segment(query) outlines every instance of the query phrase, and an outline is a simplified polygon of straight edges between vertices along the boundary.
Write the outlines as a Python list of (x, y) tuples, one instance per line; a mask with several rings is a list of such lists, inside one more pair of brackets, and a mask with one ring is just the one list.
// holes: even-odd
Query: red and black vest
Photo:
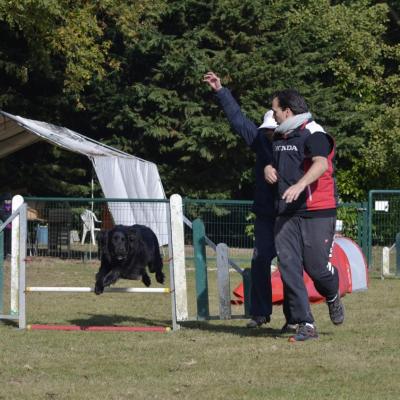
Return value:
[[(275, 201), (276, 210), (278, 215), (289, 215), (293, 214), (300, 215), (313, 216), (336, 215), (337, 198), (336, 183), (334, 177), (334, 168), (335, 144), (333, 138), (325, 132), (321, 126), (311, 120), (305, 123), (288, 134), (283, 135), (275, 134), (273, 142), (273, 164), (279, 175), (278, 182), (276, 186)], [(331, 150), (328, 156), (328, 169), (321, 177), (306, 188), (296, 201), (287, 204), (285, 200), (282, 200), (282, 196), (287, 189), (298, 182), (309, 169), (312, 164), (312, 159), (311, 155), (307, 153), (305, 146), (306, 139), (315, 132), (321, 132), (326, 134), (331, 144)], [(326, 212), (322, 211), (330, 210)]]

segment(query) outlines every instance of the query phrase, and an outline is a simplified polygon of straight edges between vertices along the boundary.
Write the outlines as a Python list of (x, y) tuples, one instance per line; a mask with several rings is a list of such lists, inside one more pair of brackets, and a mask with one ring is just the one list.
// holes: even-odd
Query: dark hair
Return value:
[(276, 92), (273, 96), (273, 98), (277, 98), (279, 102), (279, 106), (284, 110), (288, 108), (292, 111), (294, 115), (300, 114), (308, 112), (308, 107), (306, 102), (304, 98), (300, 94), (297, 90), (293, 89), (286, 89), (281, 91)]

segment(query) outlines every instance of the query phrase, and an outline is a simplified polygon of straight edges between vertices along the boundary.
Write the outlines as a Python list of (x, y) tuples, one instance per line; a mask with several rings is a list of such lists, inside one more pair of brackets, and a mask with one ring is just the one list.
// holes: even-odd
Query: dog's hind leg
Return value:
[(147, 271), (143, 271), (142, 276), (142, 281), (145, 286), (148, 287), (151, 285), (151, 280), (149, 276), (146, 272)]
[(155, 276), (156, 276), (157, 283), (158, 282), (162, 284), (164, 284), (165, 280), (165, 274), (163, 272), (159, 271), (157, 271)]
[(149, 264), (149, 270), (155, 272), (156, 279), (159, 283), (163, 284), (165, 280), (165, 276), (163, 272), (162, 271), (163, 267), (163, 263), (160, 252), (158, 247), (157, 246), (153, 262)]
[(149, 270), (152, 274), (153, 272), (154, 274), (155, 270), (154, 266), (152, 262), (149, 262), (148, 265)]
[(165, 276), (163, 272), (162, 273), (163, 265), (163, 261), (161, 256), (160, 251), (156, 237), (155, 238), (155, 244), (152, 256), (149, 261), (148, 264), (149, 271), (155, 274), (157, 282), (163, 284), (165, 280)]

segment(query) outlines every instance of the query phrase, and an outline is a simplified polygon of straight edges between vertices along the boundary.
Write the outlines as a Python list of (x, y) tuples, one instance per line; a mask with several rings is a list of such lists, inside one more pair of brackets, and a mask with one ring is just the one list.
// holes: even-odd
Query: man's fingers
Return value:
[(216, 78), (210, 77), (204, 77), (203, 80), (203, 82), (206, 82), (211, 84), (212, 82), (213, 84), (218, 82)]
[(205, 74), (203, 78), (204, 81), (216, 83), (220, 81), (220, 78), (215, 74), (211, 72), (210, 72), (206, 74)]
[(204, 78), (207, 79), (217, 79), (217, 76), (213, 73), (208, 73), (204, 75)]
[(295, 189), (289, 188), (284, 193), (282, 197), (282, 199), (286, 201), (286, 203), (290, 203), (297, 200), (299, 196), (300, 192), (297, 192)]
[(268, 180), (270, 183), (274, 183), (278, 181), (277, 180), (276, 176), (271, 176), (273, 177), (269, 177)]
[(270, 183), (274, 183), (277, 182), (278, 178), (278, 176), (276, 170), (272, 170), (271, 172), (270, 170), (269, 176), (268, 174), (269, 180), (272, 182)]

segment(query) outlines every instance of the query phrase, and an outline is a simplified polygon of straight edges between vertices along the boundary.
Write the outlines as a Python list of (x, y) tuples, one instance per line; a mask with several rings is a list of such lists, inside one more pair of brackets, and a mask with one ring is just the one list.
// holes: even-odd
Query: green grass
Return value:
[[(320, 340), (293, 344), (277, 334), (283, 322), (281, 306), (275, 307), (272, 322), (268, 327), (250, 331), (243, 327), (245, 321), (186, 322), (180, 331), (168, 333), (70, 332), (19, 331), (11, 322), (0, 323), (0, 399), (113, 399), (275, 399), (400, 399), (400, 382), (398, 378), (400, 367), (400, 280), (388, 279), (383, 281), (372, 278), (369, 291), (351, 294), (345, 297), (346, 319), (344, 326), (336, 327), (329, 322), (326, 304), (312, 306), (320, 335)], [(168, 295), (143, 294), (55, 294), (33, 293), (27, 298), (28, 323), (147, 325), (170, 325), (170, 303)], [(28, 266), (28, 285), (92, 286), (98, 264), (37, 260)], [(209, 271), (211, 312), (217, 313), (215, 282), (216, 273)], [(190, 314), (194, 316), (194, 272), (188, 271)], [(237, 274), (232, 274), (232, 289), (239, 280)], [(122, 281), (120, 286), (133, 286), (132, 282)], [(243, 309), (234, 306), (233, 313), (240, 314)]]

